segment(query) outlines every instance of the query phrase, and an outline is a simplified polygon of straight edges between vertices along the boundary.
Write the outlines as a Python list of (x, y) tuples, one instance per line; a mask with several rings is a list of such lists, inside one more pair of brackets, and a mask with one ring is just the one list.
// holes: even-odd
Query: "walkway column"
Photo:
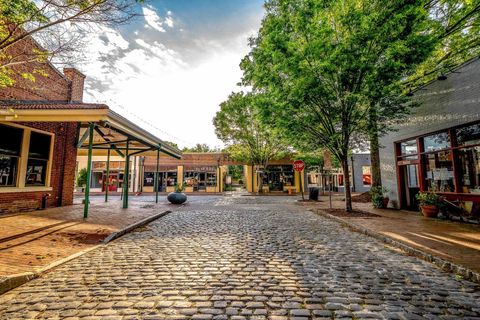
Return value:
[(156, 167), (155, 178), (155, 184), (156, 200), (155, 202), (158, 203), (158, 196), (159, 190), (158, 192), (159, 187), (158, 183), (159, 173), (159, 163), (160, 149), (157, 149)]
[(129, 162), (130, 158), (129, 153), (129, 140), (127, 140), (126, 145), (125, 162), (125, 166), (123, 184), (124, 182), (123, 188), (124, 192), (123, 201), (123, 208), (128, 208), (128, 204), (129, 180), (130, 163)]
[(107, 157), (106, 170), (106, 174), (105, 191), (105, 202), (108, 202), (109, 181), (110, 169), (110, 159), (111, 149), (109, 148), (107, 152)]
[(91, 180), (92, 162), (92, 154), (94, 127), (94, 123), (90, 123), (89, 126), (89, 141), (88, 148), (87, 169), (87, 178), (85, 191), (84, 206), (84, 219), (88, 219), (89, 203), (89, 196)]

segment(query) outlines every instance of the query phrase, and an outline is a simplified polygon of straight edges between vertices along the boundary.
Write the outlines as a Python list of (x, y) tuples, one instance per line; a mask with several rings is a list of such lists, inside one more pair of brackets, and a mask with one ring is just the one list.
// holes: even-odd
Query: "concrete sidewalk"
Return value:
[[(480, 226), (457, 222), (446, 221), (438, 219), (424, 218), (420, 213), (401, 210), (381, 209), (373, 209), (371, 203), (353, 203), (354, 209), (365, 211), (378, 215), (378, 217), (362, 217), (342, 216), (338, 218), (383, 235), (414, 248), (420, 250), (458, 265), (463, 266), (475, 272), (480, 272)], [(328, 197), (321, 197), (322, 202), (313, 203), (309, 202), (303, 203), (304, 206), (315, 209), (329, 209), (329, 204)], [(334, 208), (344, 208), (343, 196), (335, 196), (332, 203)]]
[(122, 209), (122, 202), (117, 198), (105, 203), (102, 198), (96, 199), (92, 198), (89, 217), (87, 221), (83, 219), (83, 206), (78, 204), (70, 206), (7, 216), (0, 216), (0, 277), (9, 275), (36, 271), (41, 268), (97, 245), (111, 234), (141, 220), (172, 208), (163, 198), (161, 203), (131, 200), (129, 209)]

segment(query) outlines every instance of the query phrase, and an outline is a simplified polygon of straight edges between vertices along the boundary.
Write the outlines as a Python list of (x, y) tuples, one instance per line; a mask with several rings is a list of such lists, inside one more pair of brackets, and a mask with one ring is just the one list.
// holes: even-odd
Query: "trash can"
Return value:
[(318, 201), (320, 188), (316, 187), (313, 187), (309, 188), (309, 200)]

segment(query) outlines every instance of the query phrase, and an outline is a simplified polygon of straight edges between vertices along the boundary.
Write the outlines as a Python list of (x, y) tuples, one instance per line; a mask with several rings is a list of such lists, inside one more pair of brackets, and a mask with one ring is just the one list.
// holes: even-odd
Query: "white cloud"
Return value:
[[(132, 31), (136, 38), (128, 41), (118, 31), (104, 26), (96, 35), (92, 34), (89, 40), (89, 54), (90, 60), (87, 64), (80, 66), (87, 76), (86, 96), (85, 100), (91, 102), (105, 102), (113, 109), (163, 139), (173, 141), (181, 146), (192, 145), (198, 142), (214, 145), (222, 145), (215, 135), (212, 120), (221, 102), (225, 100), (231, 92), (239, 89), (236, 85), (241, 77), (241, 71), (238, 66), (241, 58), (248, 52), (247, 39), (253, 32), (236, 35), (226, 44), (210, 39), (197, 39), (198, 44), (207, 52), (201, 60), (191, 64), (178, 52), (163, 44), (160, 39), (149, 41)], [(149, 21), (149, 25), (155, 25), (153, 21), (158, 24), (160, 20), (154, 19)], [(167, 18), (173, 14), (168, 11)]]
[(142, 7), (142, 9), (146, 23), (145, 27), (147, 28), (151, 28), (160, 32), (166, 32), (165, 28), (164, 27), (165, 25), (170, 28), (173, 28), (174, 24), (174, 21), (172, 16), (172, 12), (170, 11), (167, 12), (167, 16), (163, 19), (159, 16), (153, 7), (147, 5)]

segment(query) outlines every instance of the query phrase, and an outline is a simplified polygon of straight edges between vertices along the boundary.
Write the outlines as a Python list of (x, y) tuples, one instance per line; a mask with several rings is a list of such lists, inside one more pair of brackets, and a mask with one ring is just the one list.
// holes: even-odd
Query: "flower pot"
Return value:
[(180, 204), (184, 203), (187, 199), (187, 197), (184, 193), (178, 192), (173, 192), (168, 194), (167, 199), (170, 203), (175, 204)]
[(387, 208), (388, 207), (389, 199), (388, 197), (384, 197), (382, 200), (382, 202), (383, 208)]
[(439, 210), (438, 206), (434, 205), (421, 205), (420, 207), (423, 215), (425, 216), (423, 217), (433, 218), (437, 216), (439, 211)]

